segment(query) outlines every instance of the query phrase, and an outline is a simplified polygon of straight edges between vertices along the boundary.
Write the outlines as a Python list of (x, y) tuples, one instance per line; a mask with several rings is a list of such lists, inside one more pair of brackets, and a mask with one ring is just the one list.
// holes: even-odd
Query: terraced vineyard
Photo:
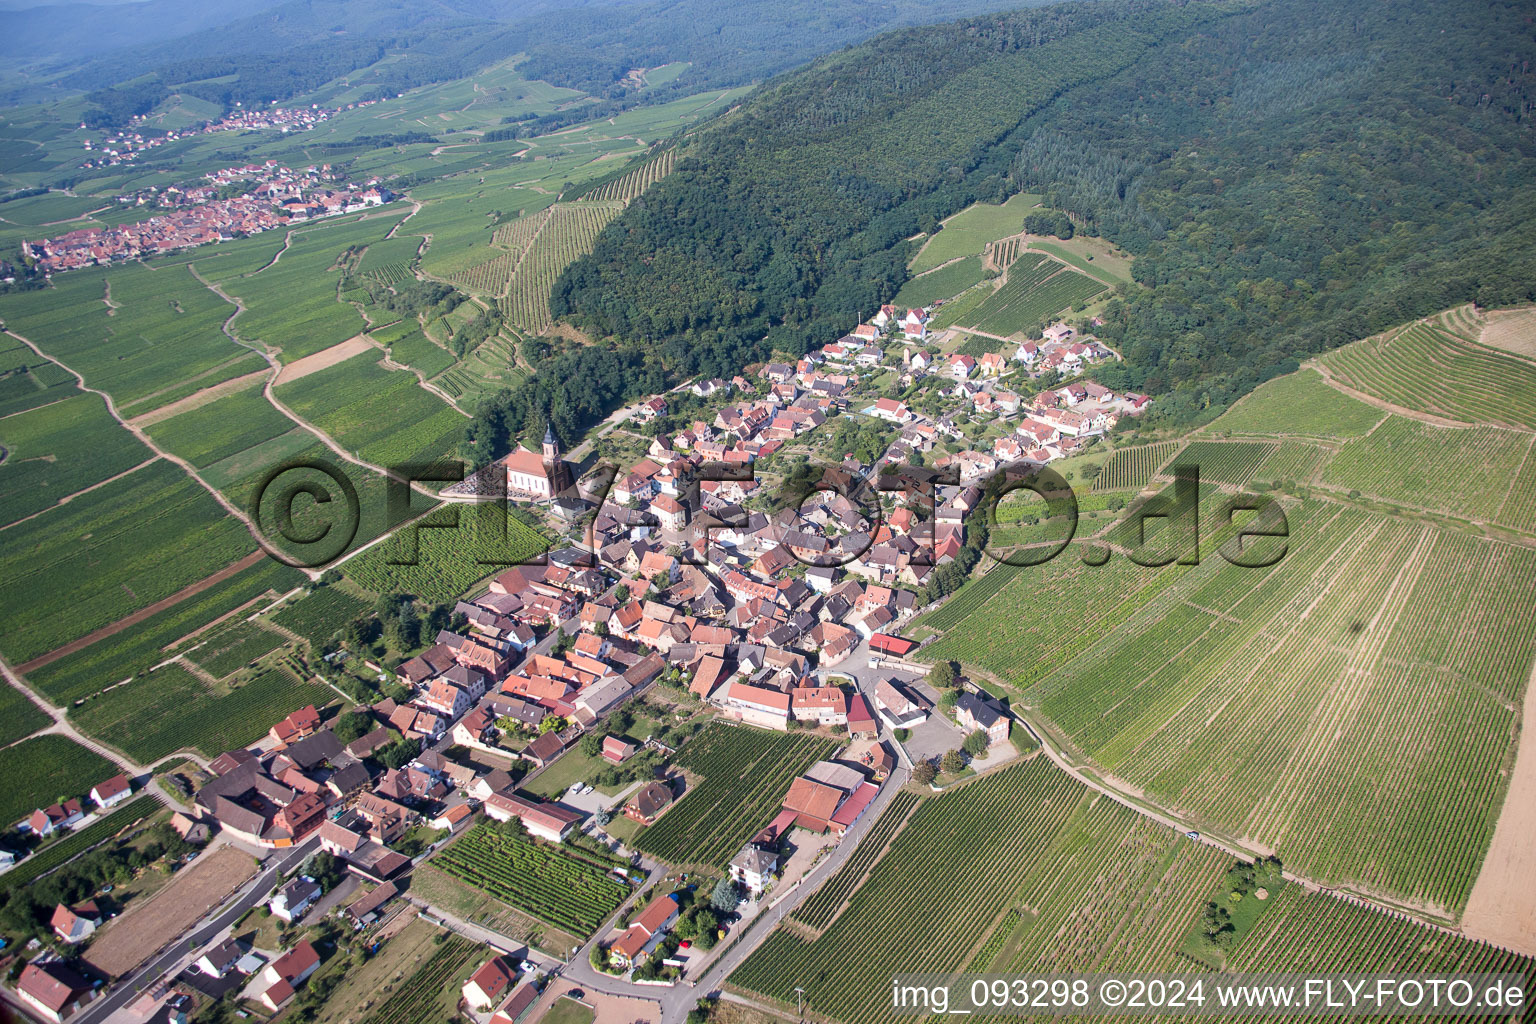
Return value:
[(620, 177), (605, 183), (578, 198), (579, 202), (618, 202), (627, 203), (642, 194), (650, 185), (671, 173), (677, 162), (677, 149), (673, 147), (665, 150), (656, 157)]
[(382, 1005), (364, 1020), (364, 1024), (414, 1024), (431, 1019), (436, 1020), (441, 1013), (444, 992), (451, 987), (456, 990), (486, 955), (486, 947), (453, 933), (447, 933), (444, 940), (424, 963), (405, 980), (397, 984)]
[(1146, 487), (1155, 472), (1180, 445), (1175, 441), (1168, 441), (1117, 450), (1103, 466), (1093, 485), (1094, 491), (1132, 490)]
[(589, 250), (599, 231), (623, 209), (623, 203), (594, 201), (556, 205), (550, 209), (548, 222), (533, 241), (507, 285), (507, 309), (510, 319), (521, 328), (533, 332), (541, 331), (551, 320), (548, 302), (550, 291), (557, 277), (570, 263)]
[(1005, 336), (1016, 332), (1029, 331), (1073, 305), (1091, 298), (1104, 290), (1104, 286), (1090, 277), (1065, 268), (1063, 264), (1047, 256), (1030, 253), (1021, 257), (1008, 269), (1008, 281), (988, 297), (963, 320), (963, 324), (985, 332)]
[(486, 295), (500, 295), (506, 287), (508, 281), (521, 258), (521, 254), (507, 252), (494, 255), (491, 259), (449, 276), (449, 281), (472, 293)]
[(1321, 361), (1342, 384), (1405, 408), (1468, 423), (1490, 423), (1536, 430), (1536, 363), (1473, 344), (1430, 324), (1416, 323), (1379, 338), (1358, 342), (1322, 356)]
[(1171, 478), (1179, 467), (1198, 467), (1200, 480), (1242, 487), (1260, 465), (1279, 447), (1272, 442), (1221, 442), (1196, 440), (1191, 442), (1161, 470), (1159, 475)]
[(1303, 483), (1310, 481), (1333, 453), (1330, 449), (1304, 442), (1287, 440), (1281, 443), (1251, 474), (1250, 481), (1264, 480), (1274, 483), (1287, 480)]
[(715, 722), (684, 745), (674, 763), (702, 778), (655, 824), (641, 831), (632, 846), (671, 864), (723, 868), (749, 838), (774, 818), (793, 779), (816, 761), (829, 756), (837, 746), (833, 741), (812, 735), (782, 734)]
[(548, 924), (584, 938), (591, 935), (630, 895), (630, 886), (613, 878), (609, 871), (623, 862), (599, 863), (593, 854), (532, 839), (520, 829), (481, 822), (431, 860), (435, 867)]
[[(793, 1010), (799, 986), (806, 1010), (815, 1016), (855, 1024), (889, 1019), (890, 977), (905, 972), (948, 974), (963, 971), (1021, 974), (1096, 971), (1167, 974), (1207, 969), (1182, 956), (1180, 950), (1231, 862), (1221, 851), (1192, 841), (1080, 785), (1038, 756), (936, 797), (923, 800), (840, 914), (813, 940), (799, 927), (781, 926), (728, 978), (729, 987)], [(1271, 892), (1252, 929), (1227, 956), (1229, 970), (1373, 972), (1531, 971), (1532, 960), (1287, 884)]]

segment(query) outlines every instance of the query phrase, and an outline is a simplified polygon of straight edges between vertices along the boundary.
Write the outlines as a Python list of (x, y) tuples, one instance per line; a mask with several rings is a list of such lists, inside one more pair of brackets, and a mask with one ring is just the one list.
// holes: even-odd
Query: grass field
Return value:
[(939, 300), (945, 300), (957, 295), (980, 282), (984, 276), (980, 257), (974, 255), (964, 257), (921, 276), (908, 279), (892, 301), (900, 309), (925, 306)]
[[(780, 926), (728, 979), (729, 986), (794, 1010), (798, 986), (809, 1014), (853, 1024), (889, 1019), (891, 975), (909, 972), (1019, 974), (1094, 971), (1201, 974), (1209, 970), (1180, 952), (1231, 861), (1226, 856), (1088, 791), (1042, 758), (1033, 758), (942, 795), (923, 799), (879, 858), (853, 869), (860, 875), (844, 910), (833, 918)], [(1531, 971), (1531, 960), (1285, 884), (1267, 898), (1227, 958), (1229, 969), (1248, 971), (1377, 971), (1494, 970)]]
[(68, 798), (85, 796), (94, 785), (114, 776), (120, 771), (113, 763), (61, 735), (43, 735), (0, 749), (0, 776), (8, 780), (4, 793), (0, 795), (0, 821), (8, 826), (39, 808)]
[(81, 730), (120, 749), (143, 764), (184, 748), (194, 748), (208, 758), (257, 740), (283, 715), (312, 703), (322, 705), (337, 697), (333, 690), (317, 684), (302, 683), (282, 669), (270, 669), (232, 688), (222, 684), (216, 691), (179, 664), (173, 663), (93, 698), (70, 712), (71, 719)]
[(1024, 218), (1029, 210), (1040, 203), (1041, 195), (1021, 193), (1011, 197), (1003, 204), (977, 203), (946, 220), (941, 230), (927, 239), (909, 265), (913, 273), (921, 273), (958, 257), (980, 255), (986, 243), (1022, 231)]
[(1416, 323), (1376, 338), (1358, 342), (1322, 356), (1321, 361), (1342, 384), (1402, 407), (1468, 423), (1486, 423), (1536, 430), (1536, 363), (1467, 342), (1433, 325)]
[(792, 780), (817, 760), (830, 756), (835, 746), (830, 740), (809, 735), (779, 734), (716, 722), (684, 745), (674, 763), (702, 778), (656, 823), (641, 831), (633, 846), (669, 863), (722, 868), (753, 834), (769, 823), (776, 814)]
[(1238, 435), (1290, 436), (1332, 440), (1359, 436), (1367, 432), (1386, 415), (1383, 411), (1348, 396), (1328, 385), (1316, 370), (1306, 369), (1270, 380), (1242, 399), (1207, 428), (1206, 434), (1225, 432)]

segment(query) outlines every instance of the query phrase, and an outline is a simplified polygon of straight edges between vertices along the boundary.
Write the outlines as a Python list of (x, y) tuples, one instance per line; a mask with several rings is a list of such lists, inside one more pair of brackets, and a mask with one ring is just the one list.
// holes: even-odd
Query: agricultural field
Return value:
[(1069, 269), (1050, 257), (1030, 254), (1019, 259), (1009, 268), (1007, 282), (985, 299), (960, 323), (988, 333), (1004, 336), (1033, 330), (1068, 307), (1091, 298), (1104, 290), (1104, 286), (1094, 279)]
[(516, 342), (503, 335), (497, 335), (487, 339), (465, 356), (463, 360), (433, 380), (433, 384), (447, 393), (464, 408), (471, 409), (485, 396), (503, 387), (514, 387), (529, 376), (529, 371), (517, 363)]
[(1094, 481), (1094, 491), (1102, 491), (1140, 489), (1148, 484), (1156, 471), (1179, 447), (1178, 442), (1169, 441), (1115, 450)]
[[(426, 529), (409, 529), (349, 560), (342, 569), (355, 584), (375, 593), (396, 592), (410, 593), (432, 602), (453, 601), (481, 579), (549, 550), (550, 542), (495, 503), (444, 505), (421, 520)], [(457, 527), (437, 528), (426, 524), (455, 522)]]
[(187, 658), (213, 677), (222, 679), (276, 650), (287, 642), (286, 638), (254, 621), (236, 619), (207, 633), (185, 654)]
[(101, 397), (72, 390), (75, 397), (0, 419), (0, 451), (4, 452), (0, 467), (0, 527), (48, 508), (67, 496), (131, 469), (155, 455), (111, 417)]
[[(318, 352), (363, 332), (367, 325), (354, 307), (339, 300), (339, 290), (349, 251), (380, 242), (407, 211), (399, 207), (383, 207), (385, 213), (346, 223), (325, 223), (289, 230), (289, 247), (275, 260), (257, 270), (237, 275), (225, 263), (199, 264), (199, 271), (246, 307), (230, 326), (243, 341), (273, 349), (284, 364)], [(227, 304), (223, 304), (224, 317), (230, 315)]]
[(173, 662), (121, 686), (115, 687), (70, 710), (70, 718), (79, 729), (119, 749), (139, 763), (151, 762), (185, 748), (193, 748), (208, 757), (251, 743), (266, 733), (272, 724), (290, 712), (312, 703), (320, 706), (338, 697), (326, 686), (300, 682), (281, 668), (270, 668), (248, 681), (234, 681), (211, 687), (181, 665)]
[(278, 386), (274, 391), (280, 401), (349, 450), (373, 464), (392, 465), (410, 462), (429, 462), (451, 455), (463, 429), (466, 418), (421, 386), (413, 373), (388, 370), (379, 365), (377, 350), (369, 350), (340, 363)]
[(367, 611), (369, 604), (335, 584), (318, 589), (291, 601), (272, 615), (272, 621), (278, 626), (302, 638), (317, 647), (321, 645), (348, 622)]
[(598, 185), (577, 197), (580, 201), (629, 203), (657, 181), (669, 174), (675, 166), (678, 154), (676, 147), (669, 147), (650, 160), (616, 178)]
[(50, 725), (52, 720), (21, 691), (9, 685), (0, 688), (0, 745), (12, 743)]
[(1334, 454), (1332, 449), (1301, 441), (1285, 440), (1256, 468), (1250, 478), (1250, 484), (1262, 481), (1277, 485), (1285, 480), (1303, 484), (1311, 481), (1329, 458)]
[(853, 855), (806, 900), (793, 912), (794, 919), (814, 928), (825, 929), (859, 884), (864, 881), (870, 869), (896, 835), (909, 821), (922, 802), (921, 798), (907, 790), (896, 794), (878, 821), (863, 837)]
[(1443, 313), (1440, 319), (1446, 329), (1468, 340), (1477, 341), (1484, 345), (1529, 358), (1536, 358), (1536, 307), (1488, 311), (1486, 315), (1478, 313), (1469, 305)]
[(1326, 485), (1471, 519), (1490, 521), (1528, 531), (1536, 529), (1536, 479), (1531, 470), (1531, 451), (1536, 435), (1487, 426), (1460, 428), (1442, 426), (1393, 415), (1367, 436), (1348, 442), (1326, 466), (1322, 479)]
[(1304, 368), (1299, 371), (1267, 381), (1233, 406), (1206, 429), (1203, 434), (1261, 435), (1268, 437), (1300, 437), (1331, 441), (1362, 436), (1387, 415), (1381, 410), (1344, 394), (1329, 385), (1316, 370)]
[(0, 618), (8, 624), (4, 653), (14, 663), (24, 663), (222, 570), (255, 549), (249, 533), (178, 467), (162, 460), (132, 471), (74, 500), (7, 528), (0, 552), (0, 575), (8, 584), (0, 598)]
[(1200, 480), (1240, 487), (1246, 484), (1260, 464), (1275, 452), (1278, 446), (1271, 442), (1222, 442), (1197, 440), (1191, 442), (1160, 471), (1159, 475), (1171, 478), (1180, 467), (1197, 467)]
[(836, 746), (833, 741), (812, 735), (780, 734), (715, 722), (683, 746), (673, 763), (696, 776), (702, 776), (657, 823), (642, 830), (632, 846), (668, 863), (723, 868), (749, 838), (773, 819), (792, 780), (816, 761), (831, 755)]
[(942, 229), (928, 238), (909, 264), (914, 274), (930, 270), (958, 257), (980, 255), (987, 243), (1022, 231), (1024, 217), (1031, 209), (1040, 204), (1042, 197), (1035, 194), (1021, 193), (1011, 197), (1002, 204), (977, 203), (944, 221)]
[(8, 781), (0, 798), (0, 822), (8, 827), (36, 809), (66, 798), (86, 795), (92, 786), (119, 773), (117, 765), (63, 736), (49, 733), (0, 749), (0, 776)]
[[(1091, 792), (1038, 756), (921, 803), (851, 895), (846, 909), (825, 925), (782, 925), (728, 978), (729, 987), (794, 1008), (798, 985), (809, 1013), (853, 1024), (888, 1019), (891, 975), (908, 972), (1017, 974), (1100, 971), (1154, 974), (1209, 970), (1188, 960), (1181, 949), (1231, 862), (1229, 858)], [(1267, 892), (1253, 924), (1226, 957), (1228, 969), (1246, 971), (1427, 972), (1465, 970), (1531, 970), (1531, 960), (1287, 884)]]
[(253, 381), (247, 388), (147, 425), (143, 428), (158, 445), (202, 469), (293, 430), (295, 425), (266, 399), (259, 381)]
[[(444, 933), (444, 940), (424, 963), (403, 982), (396, 985), (379, 1008), (365, 1018), (365, 1024), (417, 1024), (422, 1021), (440, 1019), (446, 1011), (455, 1008), (459, 999), (459, 989), (465, 979), (486, 959), (484, 946), (452, 933)], [(444, 994), (450, 990), (452, 998), (447, 1000)]]
[(76, 393), (75, 378), (68, 372), (8, 335), (0, 335), (0, 416), (5, 416), (61, 400)]
[(511, 321), (523, 330), (540, 331), (551, 322), (548, 301), (551, 288), (561, 272), (578, 257), (589, 251), (600, 230), (623, 209), (621, 202), (584, 202), (559, 205), (551, 208), (548, 221), (533, 240), (507, 283), (505, 308)]
[(624, 866), (622, 861), (601, 862), (585, 849), (561, 847), (530, 838), (518, 825), (515, 829), (482, 821), (431, 859), (435, 867), (552, 926), (582, 938), (590, 936), (630, 896), (630, 887), (610, 874), (611, 869)]
[(1375, 338), (1355, 343), (1320, 357), (1321, 363), (1340, 383), (1398, 406), (1466, 423), (1483, 423), (1536, 430), (1536, 363), (1467, 342), (1427, 323), (1415, 323)]
[(265, 596), (289, 590), (304, 579), (299, 571), (270, 559), (262, 559), (252, 566), (134, 624), (132, 628), (104, 638), (27, 673), (28, 681), (56, 704), (67, 704), (88, 696), (164, 660), (167, 649), (209, 623), (240, 609), (249, 607)]
[(927, 306), (937, 301), (948, 299), (963, 292), (979, 283), (983, 277), (981, 257), (972, 255), (963, 257), (920, 276), (911, 278), (905, 283), (892, 301), (900, 309)]
[(456, 360), (448, 350), (428, 339), (420, 329), (413, 326), (410, 330), (391, 340), (388, 344), (389, 358), (394, 362), (408, 366), (428, 378), (434, 377), (455, 365)]

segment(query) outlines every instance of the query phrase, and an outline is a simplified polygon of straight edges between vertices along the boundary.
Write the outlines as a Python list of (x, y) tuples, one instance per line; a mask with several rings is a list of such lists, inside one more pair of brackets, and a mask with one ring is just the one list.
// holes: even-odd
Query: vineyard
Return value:
[(272, 616), (273, 622), (318, 647), (350, 621), (368, 610), (368, 604), (335, 585), (318, 589), (289, 603)]
[(572, 262), (590, 249), (600, 230), (622, 210), (622, 204), (613, 202), (581, 202), (551, 206), (547, 223), (532, 242), (511, 276), (507, 286), (508, 314), (513, 323), (526, 330), (539, 331), (551, 322), (548, 302), (550, 291), (557, 277)]
[(684, 745), (674, 762), (694, 775), (704, 776), (655, 824), (641, 831), (632, 846), (669, 863), (723, 868), (749, 838), (774, 818), (793, 779), (815, 762), (830, 755), (837, 745), (831, 740), (809, 735), (775, 733), (716, 722)]
[(1168, 441), (1117, 450), (1103, 466), (1094, 483), (1094, 491), (1138, 490), (1148, 484), (1156, 471), (1179, 446), (1177, 441)]
[(394, 987), (382, 1005), (364, 1020), (364, 1024), (416, 1024), (442, 1018), (444, 993), (451, 988), (457, 1002), (458, 988), (486, 955), (486, 947), (453, 933), (444, 933), (444, 940), (423, 964), (405, 980)]
[(0, 776), (8, 781), (0, 798), (0, 820), (8, 824), (64, 796), (84, 795), (94, 785), (116, 774), (117, 768), (109, 761), (62, 735), (44, 734), (0, 749)]
[(580, 196), (578, 202), (616, 202), (627, 203), (640, 195), (652, 184), (671, 173), (677, 161), (677, 148), (672, 147), (633, 170)]
[(1282, 442), (1256, 469), (1249, 480), (1260, 480), (1276, 483), (1287, 480), (1304, 484), (1310, 482), (1332, 453), (1329, 449), (1305, 442), (1288, 440)]
[(483, 821), (432, 859), (433, 866), (548, 924), (580, 937), (588, 937), (631, 895), (629, 886), (615, 879), (609, 870), (623, 862), (600, 863), (592, 853), (533, 840), (517, 826), (499, 827)]
[(206, 636), (198, 646), (189, 652), (187, 656), (212, 676), (222, 678), (281, 647), (286, 641), (284, 637), (252, 621), (237, 620)]
[(854, 853), (815, 893), (795, 910), (792, 917), (813, 928), (824, 929), (832, 920), (843, 903), (874, 867), (887, 846), (907, 822), (919, 805), (919, 798), (908, 791), (900, 791), (893, 799), (879, 820), (862, 839)]
[(985, 254), (990, 265), (999, 269), (1011, 266), (1024, 253), (1027, 242), (1023, 233), (988, 243)]
[[(1122, 805), (1089, 792), (1041, 757), (1031, 759), (940, 796), (922, 800), (890, 842), (890, 851), (869, 866), (864, 884), (834, 897), (848, 907), (829, 923), (820, 891), (804, 907), (823, 930), (812, 940), (803, 926), (781, 926), (727, 979), (730, 987), (795, 1009), (798, 986), (808, 1015), (856, 1024), (889, 1019), (890, 978), (895, 974), (972, 972), (1014, 974), (1097, 972), (1168, 973), (1202, 970), (1180, 952), (1231, 861), (1217, 849), (1193, 842)], [(1271, 892), (1253, 927), (1226, 957), (1231, 970), (1384, 973), (1532, 970), (1531, 960), (1288, 884)], [(826, 886), (843, 882), (841, 871)]]
[(1068, 307), (1089, 299), (1104, 290), (1103, 285), (1087, 276), (1068, 269), (1050, 257), (1031, 253), (1020, 258), (1009, 268), (1007, 282), (986, 298), (965, 319), (965, 324), (981, 331), (1004, 336), (1032, 330)]
[(1501, 524), (1528, 531), (1536, 529), (1536, 469), (1531, 458), (1533, 435), (1494, 427), (1446, 427), (1394, 415), (1367, 436), (1350, 442), (1329, 462), (1323, 474), (1323, 483), (1412, 506)]
[(921, 276), (912, 278), (905, 283), (892, 301), (899, 309), (928, 306), (939, 300), (945, 300), (964, 291), (980, 282), (984, 276), (980, 256), (967, 256)]
[[(408, 592), (430, 602), (453, 601), (480, 579), (550, 550), (548, 541), (494, 502), (445, 507), (429, 514), (428, 522), (450, 522), (457, 516), (458, 528), (405, 529), (389, 540), (366, 550), (348, 562), (343, 570), (349, 579), (373, 593)], [(395, 564), (409, 557), (412, 542), (416, 545), (415, 564)]]
[(1179, 467), (1198, 467), (1199, 480), (1241, 487), (1246, 484), (1260, 464), (1278, 449), (1276, 444), (1265, 442), (1222, 442), (1197, 440), (1191, 442), (1159, 474), (1171, 478)]
[(1468, 423), (1489, 423), (1536, 430), (1536, 363), (1472, 344), (1425, 323), (1415, 323), (1379, 338), (1358, 342), (1322, 356), (1320, 361), (1343, 385), (1406, 408)]
[(1363, 435), (1384, 418), (1385, 413), (1330, 386), (1316, 370), (1305, 368), (1300, 371), (1267, 381), (1237, 403), (1212, 424), (1210, 430), (1240, 435), (1262, 435), (1268, 437), (1300, 436), (1332, 441)]
[(163, 805), (151, 796), (141, 796), (131, 800), (85, 826), (47, 845), (0, 876), (0, 893), (21, 886), (71, 860), (86, 851), (160, 811)]
[[(1116, 803), (1096, 797), (1048, 761), (1035, 757), (918, 804), (863, 882), (847, 896), (848, 905), (813, 942), (781, 927), (730, 976), (729, 984), (793, 1007), (797, 985), (813, 1013), (853, 1024), (888, 1019), (890, 976), (904, 972), (1103, 970), (1159, 970), (1173, 967), (1173, 952), (1203, 904), (1194, 895), (1207, 893), (1227, 863), (1217, 851), (1194, 844)], [(817, 922), (827, 919), (820, 891), (806, 907)], [(841, 871), (827, 885), (844, 884)]]
[(254, 741), (281, 717), (308, 704), (323, 705), (337, 696), (327, 686), (299, 681), (281, 668), (270, 668), (241, 685), (211, 688), (179, 663), (172, 663), (101, 694), (70, 710), (70, 719), (85, 733), (115, 746), (140, 763), (149, 763), (183, 748), (194, 748), (209, 758)]
[(505, 252), (494, 256), (490, 259), (447, 277), (451, 282), (472, 293), (484, 295), (501, 295), (521, 258), (521, 254)]

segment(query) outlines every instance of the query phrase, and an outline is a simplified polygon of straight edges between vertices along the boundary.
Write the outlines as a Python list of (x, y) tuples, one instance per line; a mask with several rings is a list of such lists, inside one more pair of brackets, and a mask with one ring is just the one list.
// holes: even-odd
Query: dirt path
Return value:
[(365, 334), (359, 334), (335, 345), (281, 366), (273, 380), (274, 385), (287, 384), (316, 372), (332, 367), (374, 347), (370, 339)]
[(102, 639), (114, 635), (151, 616), (215, 585), (258, 563), (268, 555), (262, 549), (247, 555), (216, 573), (184, 588), (125, 617), (19, 666), (17, 670), (24, 674), (45, 666)]
[(1521, 734), (1514, 770), (1494, 835), (1463, 914), (1462, 929), (1468, 936), (1512, 949), (1527, 955), (1536, 955), (1536, 874), (1536, 665), (1533, 666), (1524, 699)]
[(251, 274), (258, 274), (279, 262), (281, 256), (290, 247), (293, 237), (294, 232), (291, 230), (285, 233), (284, 242), (282, 246), (274, 255), (272, 259)]
[(266, 377), (267, 371), (263, 370), (237, 377), (198, 391), (186, 397), (146, 413), (130, 418), (129, 422), (135, 426), (149, 426), (202, 406), (255, 385)]

